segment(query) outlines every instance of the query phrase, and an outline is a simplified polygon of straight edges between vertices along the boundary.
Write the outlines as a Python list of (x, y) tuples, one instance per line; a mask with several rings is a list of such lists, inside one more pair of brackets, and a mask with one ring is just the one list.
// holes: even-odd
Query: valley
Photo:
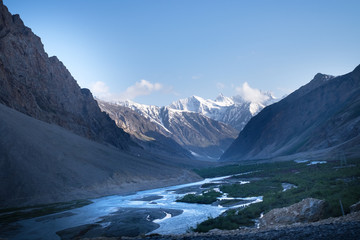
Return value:
[[(214, 62), (201, 69), (211, 71), (221, 69), (218, 74), (196, 74), (200, 69), (193, 69), (184, 76), (182, 66), (173, 56), (162, 58), (162, 63), (152, 67), (152, 59), (160, 56), (167, 39), (149, 43), (152, 52), (133, 54), (147, 36), (145, 27), (141, 36), (133, 39), (123, 33), (112, 49), (105, 46), (120, 28), (129, 34), (137, 29), (126, 26), (143, 17), (138, 13), (131, 21), (107, 22), (102, 25), (84, 23), (80, 30), (99, 32), (110, 25), (111, 32), (103, 35), (100, 49), (88, 38), (81, 42), (82, 47), (91, 46), (91, 50), (77, 52), (69, 48), (71, 68), (84, 61), (89, 64), (85, 69), (87, 79), (76, 80), (64, 64), (55, 56), (49, 56), (41, 39), (23, 21), (19, 14), (12, 14), (0, 0), (0, 239), (20, 240), (25, 239), (67, 240), (94, 239), (230, 239), (240, 237), (252, 239), (320, 239), (351, 239), (360, 235), (360, 65), (345, 73), (349, 63), (341, 60), (327, 68), (339, 65), (342, 73), (336, 76), (317, 73), (310, 82), (290, 90), (280, 99), (269, 93), (252, 87), (245, 81), (240, 86), (236, 81), (252, 78), (259, 80), (256, 86), (278, 88), (309, 74), (302, 65), (293, 63), (287, 70), (282, 65), (275, 76), (261, 75), (276, 65), (246, 67), (247, 63), (264, 61), (253, 49), (245, 59), (230, 46), (233, 62), (227, 65), (222, 57), (211, 58), (207, 46), (202, 54)], [(169, 99), (168, 105), (141, 104), (139, 99)], [(66, 44), (58, 39), (50, 41), (66, 47), (70, 42), (75, 43), (77, 34), (62, 33), (75, 38)], [(47, 31), (38, 31), (46, 36), (58, 33), (58, 28), (51, 26)], [(128, 38), (132, 40), (121, 51), (117, 48), (121, 41)], [(215, 96), (214, 91), (224, 91), (229, 95), (219, 94), (214, 100), (197, 96)], [(95, 67), (86, 60), (89, 52), (97, 59)], [(100, 22), (100, 10), (88, 15)], [(180, 93), (169, 84), (159, 83), (165, 79), (184, 92)], [(126, 17), (118, 12), (101, 17)], [(126, 63), (137, 57), (142, 60), (132, 65)], [(132, 4), (131, 1), (115, 1), (111, 4)], [(68, 27), (75, 25), (80, 19), (74, 17)], [(154, 19), (155, 15), (142, 22), (141, 27)], [(284, 79), (280, 87), (275, 84), (277, 78)], [(80, 82), (87, 81), (89, 89), (80, 86)], [(174, 62), (178, 63), (173, 70), (166, 68)], [(235, 67), (230, 75), (225, 74), (230, 66)], [(195, 41), (197, 36), (193, 36), (182, 43)], [(72, 18), (62, 17), (61, 24)], [(110, 3), (96, 3), (96, 8)], [(79, 1), (61, 5), (67, 7)], [(106, 81), (113, 82), (112, 87), (107, 86)], [(269, 57), (271, 63), (277, 52)], [(178, 50), (173, 46), (168, 46), (169, 50)], [(186, 57), (186, 64), (194, 57)], [(119, 7), (119, 11), (132, 9)], [(71, 61), (80, 56), (81, 61)], [(91, 69), (104, 73), (98, 75)], [(133, 9), (142, 9), (141, 4)], [(219, 52), (227, 52), (226, 47)]]
[[(255, 229), (259, 224), (259, 217), (275, 208), (285, 207), (307, 198), (325, 199), (326, 205), (320, 219), (326, 219), (330, 217), (338, 217), (342, 215), (339, 199), (346, 214), (350, 213), (350, 206), (358, 201), (360, 197), (360, 173), (357, 159), (347, 161), (346, 165), (340, 161), (314, 162), (305, 159), (301, 161), (290, 161), (266, 164), (234, 165), (211, 168), (203, 168), (195, 171), (203, 177), (210, 177), (198, 182), (164, 188), (142, 191), (125, 196), (117, 195), (94, 199), (89, 199), (85, 206), (64, 211), (60, 209), (55, 213), (26, 220), (26, 212), (16, 211), (12, 213), (1, 212), (0, 218), (3, 225), (1, 237), (9, 237), (13, 239), (22, 239), (24, 235), (28, 239), (35, 239), (40, 236), (45, 239), (71, 239), (75, 237), (118, 237), (122, 236), (135, 237), (142, 234), (150, 235), (155, 234), (167, 235), (172, 234), (184, 234), (190, 231), (201, 232), (207, 232), (212, 229), (232, 230), (241, 227), (248, 227)], [(188, 196), (206, 197), (211, 191), (219, 194), (210, 200), (202, 201), (192, 201)], [(19, 221), (11, 216), (25, 217), (25, 220)], [(226, 176), (221, 174), (231, 174)]]

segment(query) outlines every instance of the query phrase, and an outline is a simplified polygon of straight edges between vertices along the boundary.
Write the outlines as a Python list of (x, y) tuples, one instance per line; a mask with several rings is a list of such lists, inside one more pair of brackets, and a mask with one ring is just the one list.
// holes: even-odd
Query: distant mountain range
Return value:
[(260, 100), (254, 101), (247, 100), (239, 95), (231, 97), (227, 97), (221, 94), (214, 100), (207, 99), (207, 100), (197, 96), (193, 96), (188, 98), (179, 100), (174, 102), (167, 107), (178, 110), (194, 112), (199, 113), (212, 119), (218, 121), (225, 123), (231, 126), (239, 131), (241, 131), (250, 119), (259, 112), (266, 106), (272, 104), (278, 100), (268, 92), (260, 92), (261, 96)]
[(275, 157), (287, 156), (296, 154), (311, 158), (317, 156), (324, 159), (331, 159), (345, 157), (359, 157), (360, 135), (360, 65), (355, 70), (347, 74), (337, 77), (321, 74), (317, 74), (312, 81), (307, 84), (280, 101), (263, 109), (259, 114), (252, 118), (226, 152), (222, 155), (221, 160), (228, 160), (271, 159)]
[(237, 136), (239, 132), (251, 118), (267, 105), (277, 101), (270, 93), (262, 93), (262, 101), (254, 102), (247, 101), (240, 96), (230, 97), (226, 97), (221, 94), (214, 100), (206, 100), (198, 96), (194, 96), (176, 101), (168, 106), (161, 107), (141, 104), (130, 101), (111, 103), (98, 100), (100, 108), (110, 116), (117, 124), (133, 137), (135, 141), (149, 151), (158, 151), (159, 147), (165, 152), (168, 151), (172, 154), (176, 154), (180, 156), (190, 156), (183, 151), (179, 151), (181, 147), (188, 151), (194, 158), (204, 160), (217, 160), (230, 145)]

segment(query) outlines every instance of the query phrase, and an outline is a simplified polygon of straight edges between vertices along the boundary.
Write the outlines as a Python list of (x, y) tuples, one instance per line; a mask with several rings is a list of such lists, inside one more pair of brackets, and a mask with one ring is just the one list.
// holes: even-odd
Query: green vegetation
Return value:
[(85, 206), (92, 203), (91, 201), (87, 200), (76, 200), (68, 202), (58, 203), (43, 205), (39, 205), (31, 207), (16, 208), (8, 209), (0, 209), (0, 224), (4, 224), (13, 222), (21, 220), (33, 218), (64, 211), (73, 209)]
[(250, 197), (259, 196), (259, 193), (264, 193), (269, 192), (280, 191), (282, 190), (281, 183), (280, 181), (272, 180), (264, 179), (266, 180), (254, 181), (249, 184), (239, 184), (225, 185), (220, 187), (220, 190), (225, 193), (228, 193), (229, 198), (230, 197)]
[[(349, 206), (360, 200), (360, 171), (359, 160), (348, 160), (348, 166), (340, 168), (340, 161), (335, 161), (324, 164), (320, 164), (307, 166), (306, 163), (284, 162), (250, 165), (242, 167), (238, 165), (227, 166), (218, 168), (213, 168), (199, 170), (195, 171), (203, 177), (215, 176), (220, 176), (223, 172), (235, 174), (245, 172), (260, 170), (246, 175), (237, 176), (243, 180), (251, 179), (250, 184), (234, 184), (221, 186), (220, 189), (233, 197), (240, 197), (263, 196), (263, 202), (254, 204), (242, 209), (235, 209), (229, 210), (217, 218), (211, 218), (204, 222), (199, 224), (195, 230), (199, 232), (205, 232), (215, 228), (224, 229), (234, 229), (240, 226), (250, 226), (254, 224), (253, 220), (259, 217), (261, 213), (266, 213), (272, 209), (291, 205), (309, 197), (326, 200), (327, 204), (327, 208), (324, 218), (332, 216), (336, 217), (341, 215), (341, 209), (338, 201), (341, 200), (344, 207), (345, 213), (349, 213)], [(298, 187), (283, 192), (280, 184), (285, 182), (296, 185)], [(215, 173), (219, 170), (219, 175)], [(253, 180), (256, 177), (257, 181)]]
[(218, 200), (216, 199), (222, 195), (222, 194), (213, 190), (208, 190), (210, 191), (205, 191), (201, 194), (200, 195), (194, 194), (188, 194), (186, 195), (182, 198), (177, 200), (177, 202), (195, 203), (202, 204), (211, 204), (216, 201)]
[(195, 169), (193, 170), (199, 175), (204, 178), (212, 178), (222, 176), (232, 175), (249, 171), (253, 171), (257, 170), (256, 167), (257, 166), (251, 165), (247, 166), (235, 165), (229, 165), (225, 166), (213, 168)]

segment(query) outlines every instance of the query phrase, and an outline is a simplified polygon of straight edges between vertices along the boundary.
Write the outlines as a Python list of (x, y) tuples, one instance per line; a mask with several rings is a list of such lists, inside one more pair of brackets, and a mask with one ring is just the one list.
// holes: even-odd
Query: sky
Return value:
[(351, 72), (360, 62), (360, 1), (322, 0), (192, 0), (107, 0), (101, 1), (87, 0), (3, 0), (12, 14), (19, 14), (26, 26), (30, 27), (42, 40), (45, 49), (49, 56), (57, 56), (64, 64), (82, 88), (89, 88), (95, 96), (111, 101), (128, 99), (141, 103), (161, 106), (168, 105), (173, 101), (195, 95), (208, 99), (215, 99), (220, 92), (229, 97), (245, 91), (268, 91), (278, 98), (290, 93), (308, 82), (319, 72), (336, 76)]

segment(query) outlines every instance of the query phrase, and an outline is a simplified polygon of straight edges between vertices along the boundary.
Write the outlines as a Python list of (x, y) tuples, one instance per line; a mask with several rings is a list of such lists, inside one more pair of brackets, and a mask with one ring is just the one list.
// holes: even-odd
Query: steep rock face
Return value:
[(351, 148), (352, 155), (360, 153), (355, 149), (359, 142), (360, 130), (360, 65), (353, 72), (339, 77), (334, 77), (321, 74), (317, 74), (313, 80), (308, 84), (302, 87), (281, 101), (265, 108), (258, 115), (251, 119), (239, 136), (224, 154), (221, 159), (226, 160), (257, 159), (288, 155), (301, 152), (318, 151), (329, 151), (335, 147), (348, 154)]
[(45, 52), (42, 44), (40, 38), (33, 34), (30, 28), (25, 27), (22, 21), (18, 15), (11, 15), (1, 1), (0, 4), (0, 103), (4, 104), (30, 116), (43, 121), (56, 124), (84, 137), (101, 142), (108, 143), (122, 149), (127, 149), (129, 145), (133, 144), (128, 135), (118, 128), (115, 124), (106, 114), (101, 112), (90, 91), (86, 89), (80, 89), (77, 83), (63, 64), (55, 57), (49, 57)]
[[(238, 131), (230, 126), (218, 121), (209, 118), (201, 114), (184, 110), (178, 110), (167, 107), (161, 107), (144, 105), (128, 101), (115, 104), (99, 101), (99, 105), (102, 110), (106, 112), (116, 121), (118, 125), (128, 129), (131, 134), (143, 140), (148, 140), (155, 139), (164, 146), (169, 146), (171, 150), (177, 145), (191, 152), (193, 157), (204, 160), (214, 160), (219, 158), (224, 151), (232, 142), (236, 138)], [(128, 121), (129, 117), (129, 113), (134, 115), (134, 112), (139, 114), (130, 121)], [(175, 148), (179, 154), (179, 148)], [(146, 142), (151, 144), (151, 141)]]
[(147, 151), (159, 154), (166, 155), (181, 157), (191, 158), (190, 152), (186, 150), (182, 147), (176, 141), (171, 138), (171, 134), (158, 124), (150, 120), (139, 113), (127, 107), (115, 104), (108, 103), (104, 101), (97, 99), (100, 108), (110, 116), (115, 122), (118, 127), (122, 128), (125, 132), (129, 133), (133, 140)]

